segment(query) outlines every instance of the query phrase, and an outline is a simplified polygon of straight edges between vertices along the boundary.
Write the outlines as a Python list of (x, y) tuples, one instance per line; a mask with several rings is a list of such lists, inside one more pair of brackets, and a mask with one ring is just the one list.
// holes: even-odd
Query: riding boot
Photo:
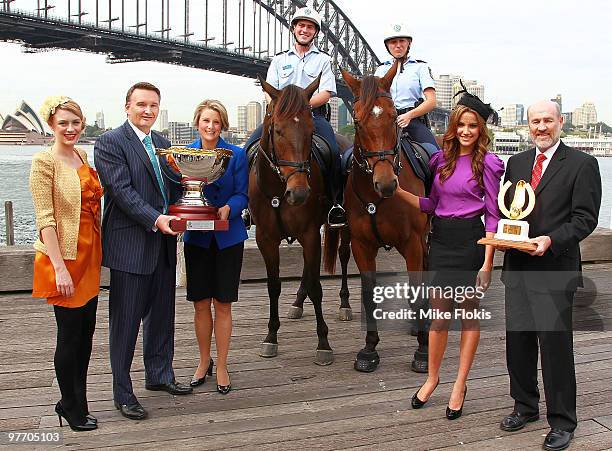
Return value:
[(334, 177), (331, 181), (333, 196), (335, 201), (328, 214), (328, 224), (333, 228), (339, 228), (347, 226), (347, 219), (346, 212), (342, 205), (343, 203), (343, 196), (344, 192), (342, 180), (342, 176), (336, 164)]

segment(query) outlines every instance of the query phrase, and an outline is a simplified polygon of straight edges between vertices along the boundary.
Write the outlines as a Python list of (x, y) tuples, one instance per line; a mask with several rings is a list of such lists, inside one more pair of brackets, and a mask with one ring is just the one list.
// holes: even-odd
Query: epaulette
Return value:
[(427, 62), (423, 60), (416, 59), (415, 61), (418, 63), (423, 63), (427, 64)]
[(281, 55), (287, 52), (289, 50), (283, 50), (285, 51), (281, 51), (274, 55), (277, 56)]
[(382, 66), (387, 65), (391, 65), (391, 61), (386, 61), (381, 63), (380, 62), (379, 67)]

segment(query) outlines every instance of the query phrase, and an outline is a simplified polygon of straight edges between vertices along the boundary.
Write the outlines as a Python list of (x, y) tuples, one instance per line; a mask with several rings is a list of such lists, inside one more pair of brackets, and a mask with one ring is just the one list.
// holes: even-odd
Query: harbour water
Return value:
[[(5, 230), (4, 203), (9, 200), (13, 202), (15, 233), (16, 244), (32, 244), (36, 237), (36, 232), (33, 208), (29, 187), (29, 175), (32, 157), (37, 152), (41, 150), (41, 146), (0, 146), (0, 245), (6, 244)], [(611, 228), (612, 211), (612, 158), (598, 157), (603, 187), (603, 196), (599, 219), (599, 227)], [(80, 146), (87, 151), (91, 165), (93, 163), (93, 145)], [(504, 155), (500, 157), (506, 161), (509, 157)], [(249, 236), (254, 240), (254, 233)]]

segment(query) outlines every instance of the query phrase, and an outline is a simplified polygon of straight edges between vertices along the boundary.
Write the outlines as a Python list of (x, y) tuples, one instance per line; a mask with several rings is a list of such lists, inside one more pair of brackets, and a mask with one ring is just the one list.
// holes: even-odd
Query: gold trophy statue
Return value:
[(174, 231), (181, 232), (188, 230), (211, 231), (228, 231), (230, 221), (217, 219), (217, 209), (205, 198), (203, 189), (205, 185), (214, 182), (224, 174), (233, 154), (231, 150), (219, 148), (212, 150), (207, 150), (191, 148), (173, 147), (166, 149), (157, 149), (156, 154), (171, 157), (173, 161), (180, 170), (182, 178), (183, 195), (176, 204), (169, 206), (168, 214), (180, 217), (182, 221), (171, 221), (171, 227)]
[(531, 251), (537, 249), (537, 244), (528, 242), (529, 236), (529, 222), (521, 220), (531, 213), (535, 205), (535, 194), (531, 185), (523, 180), (517, 181), (514, 197), (508, 210), (505, 205), (505, 194), (512, 184), (512, 181), (507, 181), (502, 187), (498, 196), (498, 205), (501, 213), (509, 219), (501, 219), (498, 224), (497, 232), (493, 238), (481, 238), (477, 244), (490, 245), (527, 251)]

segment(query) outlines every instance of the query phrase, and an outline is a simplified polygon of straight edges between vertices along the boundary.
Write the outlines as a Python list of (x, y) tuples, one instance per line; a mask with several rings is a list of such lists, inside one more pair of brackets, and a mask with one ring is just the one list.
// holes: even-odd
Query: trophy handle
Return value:
[(535, 205), (535, 195), (534, 191), (532, 187), (529, 183), (525, 183), (525, 189), (527, 193), (528, 197), (528, 204), (527, 206), (522, 212), (517, 219), (522, 219), (529, 215), (532, 211)]
[(498, 206), (501, 212), (504, 216), (508, 218), (510, 217), (510, 213), (506, 207), (505, 204), (505, 196), (507, 191), (512, 184), (511, 180), (507, 180), (500, 190), (498, 197)]
[(179, 180), (177, 181), (175, 177), (176, 177), (176, 175), (172, 173), (169, 172), (165, 165), (161, 164), (160, 163), (160, 167), (162, 171), (170, 181), (178, 185), (181, 185), (181, 181)]

